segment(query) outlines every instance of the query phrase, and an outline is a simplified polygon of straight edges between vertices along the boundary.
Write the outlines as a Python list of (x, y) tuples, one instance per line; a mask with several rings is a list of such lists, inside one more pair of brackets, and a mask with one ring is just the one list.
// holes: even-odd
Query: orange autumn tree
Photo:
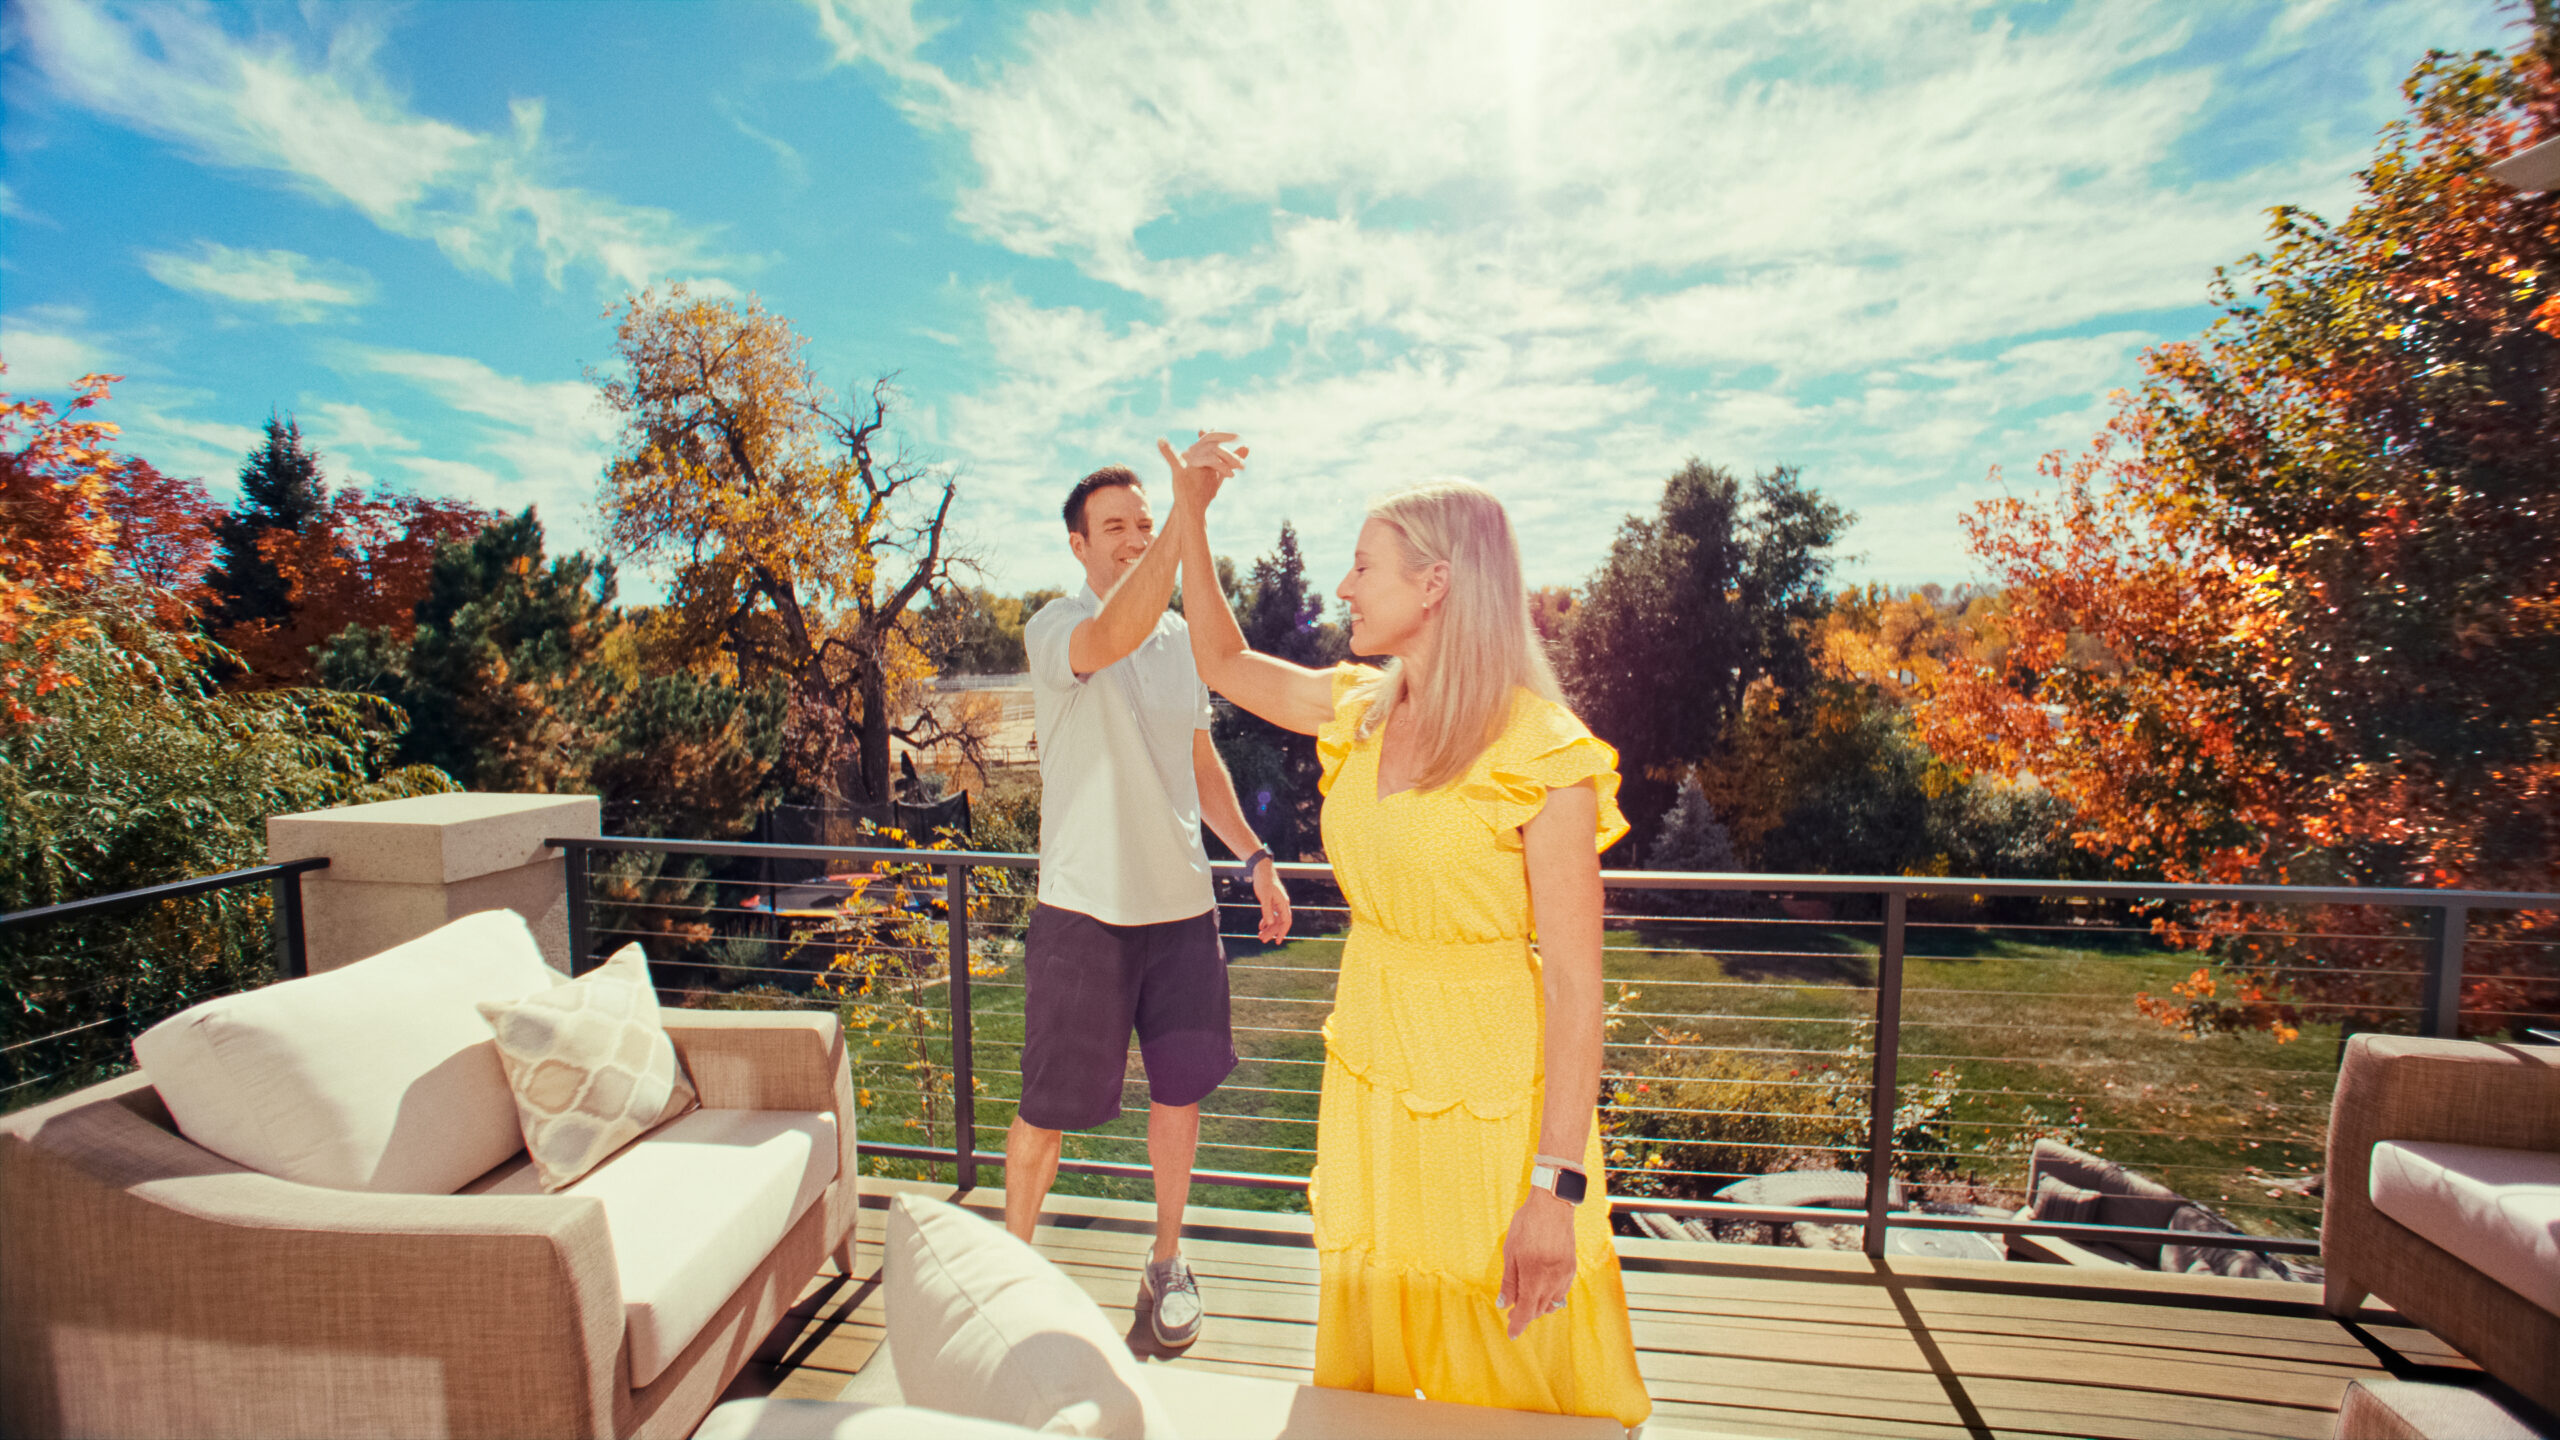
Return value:
[(9, 659), (0, 662), (0, 724), (25, 724), (33, 715), (27, 704), (70, 679), (58, 658), (61, 647), (90, 632), (82, 608), (106, 600), (135, 611), (166, 630), (191, 626), (211, 548), (213, 506), (200, 483), (166, 476), (144, 461), (115, 451), (118, 425), (84, 415), (107, 400), (120, 375), (90, 374), (79, 378), (72, 399), (58, 411), (49, 401), (0, 396), (0, 646), (10, 646)]
[(889, 800), (893, 736), (922, 751), (952, 740), (974, 761), (983, 742), (981, 722), (922, 704), (931, 668), (920, 640), (927, 601), (953, 585), (956, 557), (945, 534), (957, 487), (949, 472), (913, 460), (894, 445), (888, 381), (841, 397), (818, 380), (790, 323), (757, 303), (695, 298), (682, 286), (632, 295), (615, 313), (621, 374), (598, 379), (605, 403), (623, 419), (622, 454), (609, 466), (603, 504), (617, 551), (673, 565), (669, 608), (690, 650), (724, 652), (743, 686), (782, 680), (790, 692), (783, 766), (795, 800)]
[(329, 491), (317, 513), (299, 529), (270, 528), (256, 536), (257, 553), (279, 580), (287, 612), (280, 618), (259, 618), (228, 626), (219, 635), (248, 669), (234, 689), (295, 688), (317, 684), (318, 646), (353, 625), (405, 642), (416, 630), (414, 612), (427, 593), (438, 546), (450, 542), (466, 542), (498, 518), (494, 512), (463, 501), (390, 492), (370, 493), (342, 488)]
[[(2549, 25), (2512, 55), (2429, 56), (2405, 86), (2411, 113), (2390, 129), (2350, 214), (2337, 224), (2289, 207), (2274, 211), (2272, 249), (2220, 274), (2214, 297), (2223, 314), (2199, 341), (2161, 346), (2144, 356), (2145, 379), (2086, 453), (2043, 462), (2054, 497), (1984, 504), (1967, 521), (1972, 547), (2007, 594), (2009, 649), (1952, 663), (1920, 709), (1929, 745), (1958, 763), (2039, 779), (2078, 811), (2077, 843), (2129, 873), (2172, 880), (2551, 890), (2560, 871), (2560, 308), (2548, 281), (2560, 264), (2560, 204), (2499, 184), (2484, 167), (2560, 128)], [(2353, 906), (2284, 917), (2227, 905), (2162, 917), (2164, 931), (2215, 961), (2143, 1008), (2173, 1027), (2293, 1031), (2306, 1011), (2360, 1025), (2399, 1023), (2421, 954), (2393, 913)], [(2560, 1003), (2551, 912), (2482, 912), (2473, 916), (2463, 1027), (2495, 1032)]]

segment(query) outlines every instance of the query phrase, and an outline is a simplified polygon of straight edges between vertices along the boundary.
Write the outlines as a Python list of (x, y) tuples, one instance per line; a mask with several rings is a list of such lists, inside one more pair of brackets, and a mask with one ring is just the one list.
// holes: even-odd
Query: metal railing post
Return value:
[(2422, 983), (2420, 1033), (2439, 1038), (2459, 1038), (2464, 943), (2468, 906), (2449, 903), (2432, 910), (2426, 968)]
[(271, 881), (273, 899), (271, 925), (277, 976), (281, 979), (299, 978), (308, 974), (308, 967), (300, 871), (275, 875)]
[(956, 860), (947, 865), (945, 887), (948, 943), (949, 991), (952, 1014), (951, 1040), (953, 1092), (955, 1183), (960, 1191), (972, 1190), (977, 1182), (977, 1154), (975, 1138), (972, 1014), (968, 957), (969, 931), (967, 903), (968, 867)]
[(1898, 1066), (1907, 907), (1907, 894), (1897, 890), (1884, 895), (1883, 933), (1878, 957), (1874, 1060), (1870, 1102), (1870, 1139), (1866, 1178), (1866, 1213), (1862, 1234), (1862, 1249), (1870, 1257), (1882, 1257), (1886, 1249), (1888, 1211), (1894, 1165), (1894, 1134), (1898, 1103)]
[(592, 950), (588, 860), (588, 851), (584, 846), (571, 843), (563, 846), (570, 973), (574, 976), (582, 974), (588, 969)]

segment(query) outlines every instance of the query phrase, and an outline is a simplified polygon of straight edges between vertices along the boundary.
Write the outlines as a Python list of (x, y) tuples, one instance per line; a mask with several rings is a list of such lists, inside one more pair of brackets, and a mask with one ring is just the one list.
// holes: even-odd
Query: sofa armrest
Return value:
[(146, 1080), (135, 1074), (0, 1121), (0, 1412), (0, 1429), (12, 1434), (398, 1434), (611, 1436), (620, 1389), (624, 1307), (602, 1205), (588, 1197), (371, 1194), (305, 1186), (238, 1167), (174, 1134)]
[(2368, 1033), (2349, 1040), (2333, 1099), (2327, 1147), (2326, 1204), (2333, 1209), (2343, 1201), (2369, 1207), (2369, 1165), (2372, 1146), (2382, 1140), (2416, 1140), (2547, 1151), (2560, 1150), (2560, 1048)]
[(840, 1089), (850, 1092), (842, 1025), (833, 1012), (664, 1010), (662, 1020), (707, 1109), (836, 1110)]

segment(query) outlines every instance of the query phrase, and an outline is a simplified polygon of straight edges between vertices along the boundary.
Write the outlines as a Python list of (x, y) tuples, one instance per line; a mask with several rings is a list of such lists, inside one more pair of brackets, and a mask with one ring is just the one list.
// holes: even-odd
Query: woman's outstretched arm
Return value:
[[(1545, 1081), (1537, 1153), (1582, 1166), (1598, 1098), (1604, 1046), (1602, 981), (1603, 891), (1594, 839), (1598, 826), (1598, 792), (1587, 782), (1549, 791), (1542, 809), (1522, 827), (1523, 846), (1541, 962), (1545, 1009), (1542, 1044)], [(1508, 1307), (1508, 1331), (1515, 1338), (1534, 1320), (1565, 1300), (1576, 1274), (1571, 1206), (1543, 1189), (1532, 1188), (1516, 1213), (1506, 1240), (1501, 1299)], [(1593, 1203), (1598, 1203), (1598, 1177), (1593, 1180)]]
[(1298, 733), (1313, 734), (1334, 715), (1332, 672), (1308, 668), (1249, 649), (1221, 588), (1203, 524), (1182, 527), (1179, 538), (1186, 621), (1197, 669), (1204, 683), (1219, 694), (1266, 721)]

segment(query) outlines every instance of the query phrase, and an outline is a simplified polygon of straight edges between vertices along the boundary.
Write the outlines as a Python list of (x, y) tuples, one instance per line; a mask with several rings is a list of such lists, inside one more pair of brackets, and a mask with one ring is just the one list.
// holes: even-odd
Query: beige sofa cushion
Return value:
[[(839, 1153), (835, 1116), (828, 1112), (698, 1109), (649, 1134), (557, 1194), (597, 1198), (602, 1203), (620, 1284), (633, 1389), (645, 1386), (661, 1375), (836, 1177)], [(521, 1160), (469, 1187), (470, 1193), (516, 1195), (544, 1194), (537, 1170)]]
[(1177, 1433), (1124, 1339), (1085, 1291), (1042, 1256), (998, 1226), (947, 1203), (907, 1194), (891, 1203), (884, 1260), (888, 1336), (903, 1397), (910, 1404), (1038, 1429), (1121, 1440), (1171, 1440)]
[(2376, 1209), (2552, 1314), (2560, 1315), (2560, 1154), (2438, 1142), (2382, 1141), (2372, 1147), (2367, 1190)]
[(337, 970), (206, 1001), (156, 1025), (135, 1039), (133, 1051), (181, 1131), (197, 1144), (251, 1170), (313, 1186), (392, 1193), (452, 1193), (521, 1147), (516, 1111), (480, 1001), (512, 1002), (559, 984), (521, 916), (496, 909), (465, 917), (414, 940)]
[(644, 954), (638, 944), (629, 944), (584, 976), (510, 1002), (482, 1001), (477, 1008), (491, 1025), (516, 1103), (525, 1147), (546, 1191), (565, 1187), (638, 1136), (695, 1107), (696, 1093), (660, 1020), (659, 1005)]

